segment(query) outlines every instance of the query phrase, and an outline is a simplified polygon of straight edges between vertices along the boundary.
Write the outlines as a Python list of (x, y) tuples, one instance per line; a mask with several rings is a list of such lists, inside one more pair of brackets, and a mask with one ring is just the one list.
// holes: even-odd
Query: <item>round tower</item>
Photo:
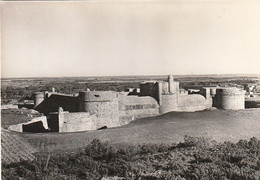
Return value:
[(162, 114), (173, 111), (177, 111), (178, 107), (177, 108), (178, 104), (178, 95), (176, 94), (162, 94), (161, 98), (161, 102), (159, 110), (159, 113)]
[(101, 127), (107, 125), (105, 126), (110, 127), (117, 126), (117, 123), (119, 123), (119, 111), (118, 98), (118, 94), (117, 92), (109, 91), (82, 91), (84, 92), (79, 92), (79, 111), (82, 112), (88, 112), (91, 114), (95, 114), (99, 120), (98, 119), (97, 126)]
[(229, 110), (233, 110), (244, 109), (245, 107), (245, 91), (237, 88), (220, 88), (216, 89), (216, 94), (214, 98), (213, 99), (213, 106), (218, 108), (220, 109)]
[(43, 92), (36, 92), (34, 93), (33, 93), (34, 107), (38, 106), (43, 100), (44, 102), (44, 98), (45, 96)]

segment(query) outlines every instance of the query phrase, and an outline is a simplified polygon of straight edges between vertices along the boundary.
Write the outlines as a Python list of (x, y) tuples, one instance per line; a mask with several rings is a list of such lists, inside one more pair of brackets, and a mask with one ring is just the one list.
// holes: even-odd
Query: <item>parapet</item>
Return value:
[(236, 95), (244, 95), (245, 93), (245, 91), (237, 88), (231, 87), (227, 88), (221, 87), (223, 88), (217, 88), (216, 90), (216, 94), (221, 95), (229, 96)]
[(44, 93), (42, 92), (35, 92), (34, 91), (33, 96), (37, 98), (37, 97), (40, 98), (44, 98)]
[(118, 93), (113, 91), (81, 91), (83, 92), (79, 92), (79, 97), (80, 101), (93, 102), (99, 102), (114, 101), (118, 100)]
[(204, 87), (200, 90), (200, 94), (202, 95), (207, 99), (214, 97), (216, 94), (216, 89), (219, 87)]

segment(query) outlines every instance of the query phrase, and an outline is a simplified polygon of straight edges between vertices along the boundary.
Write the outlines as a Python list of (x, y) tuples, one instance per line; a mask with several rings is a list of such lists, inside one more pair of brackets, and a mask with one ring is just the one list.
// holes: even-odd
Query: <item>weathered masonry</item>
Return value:
[(35, 125), (44, 132), (70, 132), (92, 130), (96, 130), (102, 128), (107, 128), (121, 126), (129, 123), (137, 118), (149, 117), (154, 116), (172, 111), (199, 111), (214, 107), (225, 110), (230, 109), (244, 109), (245, 103), (245, 91), (237, 88), (217, 87), (208, 87), (203, 88), (196, 94), (188, 94), (188, 91), (179, 88), (179, 82), (174, 81), (173, 76), (170, 74), (167, 81), (147, 82), (140, 84), (140, 91), (134, 91), (137, 93), (106, 91), (83, 91), (76, 94), (67, 95), (54, 92), (38, 92), (34, 94), (35, 109), (45, 114), (47, 120), (42, 128), (38, 127), (40, 124), (34, 121), (25, 125), (23, 131), (31, 132)]

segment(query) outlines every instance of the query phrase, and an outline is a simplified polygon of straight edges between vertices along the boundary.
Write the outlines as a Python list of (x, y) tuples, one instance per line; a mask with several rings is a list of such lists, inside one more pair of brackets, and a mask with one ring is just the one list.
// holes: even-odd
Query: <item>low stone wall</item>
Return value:
[[(47, 117), (45, 116), (40, 116), (42, 117), (37, 117), (26, 123), (22, 123), (15, 125), (9, 126), (8, 129), (14, 131), (20, 132), (24, 132), (23, 130), (23, 126), (28, 126), (29, 129), (32, 129), (32, 131), (29, 131), (30, 132), (34, 131), (33, 129), (37, 126), (39, 129), (39, 125), (42, 124), (42, 129), (48, 130), (48, 128)], [(35, 124), (35, 127), (32, 125)], [(25, 131), (27, 132), (28, 132), (28, 131)]]
[(22, 127), (23, 123), (20, 124), (12, 125), (8, 127), (8, 130), (20, 132), (23, 132), (23, 128)]

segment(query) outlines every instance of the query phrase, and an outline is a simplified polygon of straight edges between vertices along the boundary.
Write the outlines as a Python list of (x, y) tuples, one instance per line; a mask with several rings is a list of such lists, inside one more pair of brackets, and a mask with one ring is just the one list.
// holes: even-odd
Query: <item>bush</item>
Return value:
[(89, 144), (85, 150), (85, 154), (90, 157), (91, 157), (95, 160), (107, 160), (107, 161), (111, 160), (111, 158), (115, 157), (117, 152), (117, 149), (108, 145), (108, 143), (103, 143), (99, 140), (98, 139), (94, 139), (91, 143), (90, 146)]
[(252, 138), (248, 141), (243, 139), (236, 143), (229, 142), (217, 143), (208, 139), (199, 137), (190, 137), (186, 136), (183, 142), (177, 144), (167, 145), (163, 144), (159, 145), (154, 144), (148, 145), (130, 146), (125, 149), (118, 149), (105, 142), (95, 139), (87, 146), (83, 153), (81, 150), (70, 154), (61, 153), (58, 155), (40, 154), (34, 162), (23, 162), (7, 165), (3, 165), (2, 170), (2, 179), (16, 179), (20, 178), (27, 179), (100, 179), (103, 177), (123, 177), (127, 179), (210, 179), (214, 180), (223, 179), (258, 179), (260, 168), (260, 142), (257, 138)]

